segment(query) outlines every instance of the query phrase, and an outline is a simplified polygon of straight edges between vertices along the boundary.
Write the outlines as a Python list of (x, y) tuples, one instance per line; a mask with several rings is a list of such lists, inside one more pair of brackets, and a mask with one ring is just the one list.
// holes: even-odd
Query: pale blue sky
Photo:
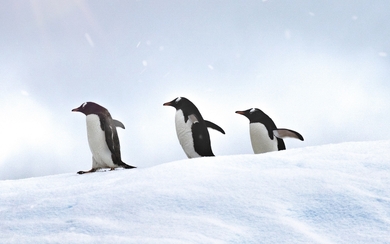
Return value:
[(196, 104), (205, 118), (221, 126), (227, 133), (211, 132), (212, 145), (215, 155), (224, 155), (252, 153), (250, 142), (248, 121), (233, 112), (254, 107), (260, 108), (272, 118), (277, 126), (296, 130), (305, 137), (305, 141), (286, 140), (286, 148), (303, 147), (347, 141), (381, 140), (390, 138), (389, 108), (390, 50), (390, 3), (386, 1), (292, 1), (285, 0), (249, 1), (52, 1), (25, 1), (5, 0), (0, 8), (0, 49), (0, 78), (1, 86), (0, 97), (2, 150), (0, 154), (0, 180), (88, 170), (91, 166), (91, 156), (87, 142), (84, 115), (69, 111), (86, 101), (94, 101), (109, 109), (113, 117), (122, 121), (127, 129), (119, 131), (124, 161), (142, 168), (185, 158), (176, 136), (174, 126), (174, 109), (161, 106), (178, 96), (185, 96)]

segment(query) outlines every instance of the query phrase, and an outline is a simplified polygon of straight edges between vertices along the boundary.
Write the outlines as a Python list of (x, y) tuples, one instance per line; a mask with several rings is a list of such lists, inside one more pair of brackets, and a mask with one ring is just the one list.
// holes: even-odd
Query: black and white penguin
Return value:
[(295, 131), (287, 129), (281, 129), (277, 128), (275, 124), (271, 118), (261, 110), (257, 108), (253, 108), (243, 111), (236, 111), (236, 113), (246, 116), (250, 122), (250, 135), (252, 147), (255, 154), (264, 153), (273, 151), (284, 150), (286, 149), (284, 142), (282, 138), (290, 137), (298, 139), (303, 141), (304, 139), (301, 134)]
[(184, 97), (179, 97), (171, 101), (163, 104), (165, 106), (171, 106), (176, 108), (175, 123), (177, 136), (182, 147), (188, 158), (193, 158), (207, 156), (214, 156), (212, 151), (209, 133), (207, 127), (214, 129), (224, 134), (225, 134), (224, 130), (217, 125), (209, 121), (204, 120), (202, 116), (197, 108), (191, 101)]
[(92, 153), (92, 169), (88, 171), (79, 171), (78, 174), (90, 173), (102, 168), (109, 168), (112, 170), (118, 167), (129, 168), (137, 168), (134, 166), (128, 165), (122, 161), (121, 157), (119, 140), (116, 127), (120, 127), (124, 129), (124, 125), (118, 120), (113, 120), (107, 109), (93, 102), (85, 102), (79, 107), (72, 110), (74, 112), (81, 112), (86, 115), (87, 135), (90, 149)]

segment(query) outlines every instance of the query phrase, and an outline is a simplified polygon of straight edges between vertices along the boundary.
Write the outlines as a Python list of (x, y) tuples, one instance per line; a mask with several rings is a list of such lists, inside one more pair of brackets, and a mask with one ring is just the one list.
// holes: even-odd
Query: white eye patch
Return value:
[(256, 112), (254, 111), (257, 109), (253, 108), (250, 110), (250, 113)]
[(183, 98), (179, 97), (178, 97), (175, 102), (177, 103), (178, 102)]

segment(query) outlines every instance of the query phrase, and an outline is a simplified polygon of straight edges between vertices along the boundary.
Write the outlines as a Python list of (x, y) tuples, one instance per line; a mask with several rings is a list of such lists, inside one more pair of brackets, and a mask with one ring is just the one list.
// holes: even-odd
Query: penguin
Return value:
[(265, 153), (273, 151), (286, 150), (285, 144), (282, 138), (290, 137), (298, 139), (302, 141), (304, 140), (301, 134), (295, 131), (288, 129), (277, 128), (275, 124), (271, 118), (261, 110), (257, 108), (254, 108), (243, 111), (236, 111), (236, 113), (246, 116), (250, 122), (250, 135), (252, 147), (255, 154)]
[(126, 164), (122, 161), (121, 157), (119, 140), (116, 127), (125, 128), (123, 124), (120, 121), (112, 119), (111, 115), (107, 109), (93, 102), (85, 102), (79, 107), (71, 110), (74, 112), (80, 112), (86, 114), (87, 135), (90, 149), (92, 153), (92, 169), (88, 171), (79, 171), (78, 174), (91, 173), (102, 168), (109, 168), (113, 170), (118, 167), (122, 167), (128, 169), (137, 167)]
[(207, 128), (211, 128), (225, 134), (224, 130), (217, 125), (209, 121), (204, 120), (202, 116), (197, 108), (191, 101), (184, 97), (179, 97), (171, 101), (164, 103), (163, 106), (171, 106), (176, 109), (175, 122), (177, 136), (180, 143), (184, 151), (188, 158), (194, 158), (208, 156), (214, 156), (212, 151), (209, 133)]

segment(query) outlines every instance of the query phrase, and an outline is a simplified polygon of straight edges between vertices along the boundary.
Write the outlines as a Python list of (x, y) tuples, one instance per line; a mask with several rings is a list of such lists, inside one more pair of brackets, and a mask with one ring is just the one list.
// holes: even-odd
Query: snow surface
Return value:
[(289, 150), (258, 155), (241, 155), (181, 160), (149, 168), (100, 172), (85, 175), (67, 174), (28, 179), (0, 181), (0, 243), (283, 243), (390, 243), (390, 141), (347, 143)]

